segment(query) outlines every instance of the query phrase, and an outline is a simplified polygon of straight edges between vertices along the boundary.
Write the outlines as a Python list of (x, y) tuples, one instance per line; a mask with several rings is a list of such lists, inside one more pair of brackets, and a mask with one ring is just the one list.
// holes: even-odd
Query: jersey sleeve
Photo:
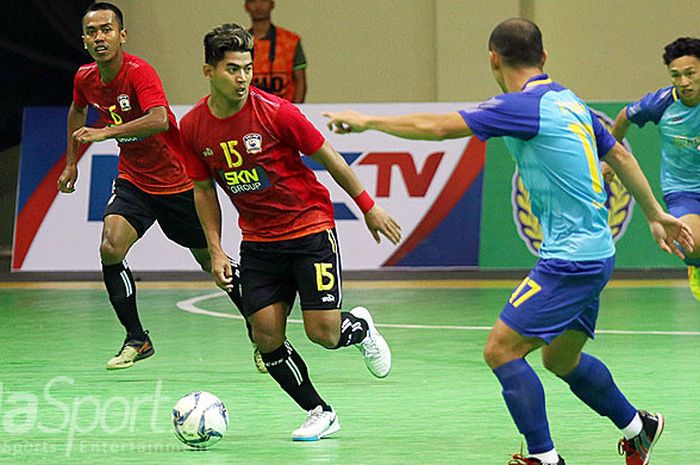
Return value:
[(133, 85), (137, 95), (139, 103), (144, 113), (152, 108), (160, 106), (168, 106), (167, 99), (160, 79), (153, 67), (146, 63), (141, 63), (133, 72), (132, 79)]
[(188, 120), (184, 117), (180, 126), (180, 142), (179, 147), (180, 157), (187, 173), (190, 178), (196, 181), (204, 181), (213, 177), (211, 171), (193, 148), (191, 135), (192, 133), (191, 128)]
[(589, 112), (591, 117), (594, 134), (599, 158), (601, 158), (610, 151), (617, 141), (610, 133), (595, 114), (589, 107)]
[(539, 99), (537, 95), (525, 92), (499, 95), (481, 103), (474, 109), (460, 110), (460, 114), (476, 137), (483, 141), (493, 137), (510, 136), (525, 140), (528, 140), (536, 136), (539, 130)]
[(283, 103), (277, 113), (275, 120), (276, 131), (279, 135), (282, 142), (300, 152), (306, 155), (311, 155), (317, 152), (321, 147), (325, 141), (325, 139), (315, 126), (305, 117), (297, 107), (290, 103)]
[(293, 70), (295, 71), (299, 70), (306, 69), (307, 65), (305, 55), (301, 43), (300, 38), (297, 42), (293, 63)]
[(673, 87), (666, 87), (650, 93), (646, 95), (641, 99), (627, 106), (626, 111), (626, 115), (629, 121), (642, 128), (648, 121), (657, 125), (667, 107), (675, 100)]
[(77, 72), (74, 78), (73, 91), (73, 102), (77, 108), (84, 108), (88, 105), (88, 101), (82, 91), (83, 84), (81, 79), (80, 72)]

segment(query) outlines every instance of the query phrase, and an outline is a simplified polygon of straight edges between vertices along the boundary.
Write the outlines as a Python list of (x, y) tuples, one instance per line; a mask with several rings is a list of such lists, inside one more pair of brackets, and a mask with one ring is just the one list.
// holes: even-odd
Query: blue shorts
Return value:
[(700, 193), (692, 192), (673, 192), (668, 194), (664, 195), (664, 200), (671, 215), (677, 218), (679, 218), (685, 215), (692, 214), (700, 215)]
[(557, 259), (540, 259), (528, 275), (514, 291), (500, 315), (500, 319), (509, 327), (523, 336), (540, 338), (549, 343), (558, 336), (568, 330), (578, 330), (593, 338), (599, 309), (599, 296), (611, 276), (616, 258), (612, 256), (605, 259), (588, 261), (573, 261)]

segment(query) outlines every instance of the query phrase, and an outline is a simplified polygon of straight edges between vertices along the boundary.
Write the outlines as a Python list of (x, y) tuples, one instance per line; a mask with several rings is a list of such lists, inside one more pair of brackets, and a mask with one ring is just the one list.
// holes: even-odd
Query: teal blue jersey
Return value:
[(642, 128), (648, 121), (656, 124), (661, 137), (661, 186), (664, 194), (676, 192), (691, 192), (700, 193), (700, 105), (692, 107), (687, 106), (680, 100), (674, 87), (667, 87), (648, 94), (638, 101), (629, 105), (626, 110), (627, 118), (633, 123)]
[(476, 109), (459, 111), (477, 138), (481, 140), (502, 136), (514, 159), (523, 182), (530, 195), (531, 207), (542, 227), (543, 241), (538, 255), (545, 259), (553, 258), (576, 261), (599, 260), (614, 255), (615, 250), (605, 205), (607, 198), (598, 160), (615, 145), (615, 140), (581, 99), (571, 91), (550, 80), (547, 75), (539, 75), (529, 80), (521, 91), (497, 96), (480, 104)]

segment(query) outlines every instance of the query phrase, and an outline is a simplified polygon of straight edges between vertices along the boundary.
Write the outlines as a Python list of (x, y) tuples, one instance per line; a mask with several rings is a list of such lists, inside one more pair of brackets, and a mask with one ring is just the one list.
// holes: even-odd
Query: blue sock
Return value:
[(520, 433), (525, 436), (529, 453), (534, 454), (547, 452), (553, 449), (554, 445), (550, 435), (546, 414), (544, 389), (536, 373), (524, 359), (516, 359), (492, 370), (503, 387), (502, 394), (509, 411)]
[(693, 258), (685, 256), (684, 261), (688, 266), (700, 267), (700, 258)]
[(607, 417), (620, 429), (626, 427), (638, 412), (629, 402), (618, 388), (615, 383), (610, 372), (603, 362), (588, 354), (582, 352), (580, 363), (571, 373), (561, 378), (568, 384), (572, 392), (587, 405), (600, 415)]

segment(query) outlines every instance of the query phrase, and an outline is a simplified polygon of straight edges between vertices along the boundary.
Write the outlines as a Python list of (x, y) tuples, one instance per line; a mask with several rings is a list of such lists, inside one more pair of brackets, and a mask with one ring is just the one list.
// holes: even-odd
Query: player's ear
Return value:
[(203, 75), (206, 79), (210, 80), (214, 70), (214, 67), (207, 63), (205, 63), (202, 69)]
[(541, 65), (540, 68), (544, 68), (544, 66), (547, 60), (548, 56), (547, 50), (545, 49), (543, 49)]
[(122, 29), (121, 31), (120, 29), (120, 44), (122, 44), (126, 43), (128, 34), (126, 29)]
[(500, 66), (500, 57), (493, 51), (489, 51), (489, 59), (490, 65), (492, 70), (498, 70)]

